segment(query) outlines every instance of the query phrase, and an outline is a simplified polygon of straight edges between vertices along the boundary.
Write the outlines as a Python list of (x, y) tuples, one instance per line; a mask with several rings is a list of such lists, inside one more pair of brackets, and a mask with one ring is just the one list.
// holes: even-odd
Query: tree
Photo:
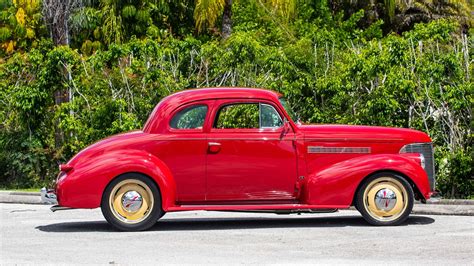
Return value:
[(61, 45), (69, 45), (70, 40), (69, 33), (69, 29), (68, 25), (70, 17), (74, 9), (79, 8), (82, 4), (82, 0), (63, 0), (59, 1), (55, 0), (43, 0), (42, 4), (43, 6), (43, 16), (50, 33), (53, 42), (56, 46)]
[(181, 0), (177, 1), (165, 0), (138, 0), (134, 1), (126, 0), (102, 0), (88, 1), (82, 0), (86, 2), (82, 8), (76, 10), (71, 17), (71, 27), (74, 37), (72, 44), (74, 47), (81, 48), (81, 51), (88, 55), (96, 51), (113, 43), (123, 43), (128, 41), (133, 38), (143, 39), (147, 37), (154, 39), (163, 39), (170, 35), (186, 35), (193, 28), (194, 24), (192, 18), (192, 8), (194, 0)]
[(473, 26), (472, 5), (468, 0), (419, 0), (415, 1), (399, 0), (389, 0), (389, 2), (396, 2), (397, 4), (398, 14), (395, 14), (395, 6), (389, 11), (390, 19), (395, 31), (399, 32), (407, 30), (412, 28), (414, 24), (421, 22), (427, 22), (442, 18), (448, 18), (456, 20), (465, 28)]
[(391, 31), (400, 32), (412, 29), (416, 23), (427, 22), (442, 18), (449, 18), (457, 20), (465, 28), (473, 25), (473, 19), (471, 14), (472, 10), (472, 4), (467, 0), (377, 0), (347, 1), (341, 0), (330, 0), (330, 6), (335, 14), (336, 13), (343, 10), (347, 17), (362, 9), (365, 10), (365, 20), (363, 24), (367, 26), (380, 19), (384, 20), (385, 29), (386, 33)]
[[(227, 39), (232, 32), (232, 8), (233, 0), (196, 0), (195, 4), (194, 15), (195, 23), (198, 33), (204, 29), (214, 27), (218, 18), (222, 13), (222, 24), (221, 31), (223, 39)], [(269, 6), (276, 14), (284, 17), (287, 19), (294, 14), (296, 7), (296, 0), (254, 0), (259, 2), (263, 6)]]

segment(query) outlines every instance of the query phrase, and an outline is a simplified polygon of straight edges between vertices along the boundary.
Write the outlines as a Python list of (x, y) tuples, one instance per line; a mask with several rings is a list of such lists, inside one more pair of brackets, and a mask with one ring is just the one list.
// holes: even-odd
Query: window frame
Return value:
[[(226, 133), (242, 133), (249, 132), (247, 133), (270, 132), (279, 132), (283, 129), (286, 116), (284, 114), (277, 105), (271, 101), (264, 99), (227, 99), (218, 101), (214, 106), (214, 109), (210, 117), (209, 128), (209, 133), (217, 133), (221, 132)], [(218, 118), (218, 116), (222, 108), (226, 106), (232, 105), (236, 105), (238, 104), (257, 104), (259, 108), (259, 128), (215, 128), (214, 126)], [(280, 117), (282, 121), (282, 126), (278, 127), (260, 127), (261, 123), (260, 118), (260, 104), (265, 104), (271, 106), (277, 113)]]
[[(283, 120), (282, 116), (273, 105), (265, 103), (263, 103), (259, 102), (259, 128), (262, 129), (277, 129), (283, 127), (284, 123), (284, 118)], [(280, 118), (281, 124), (279, 127), (263, 127), (262, 124), (262, 105), (266, 105), (270, 107), (278, 114)]]
[[(167, 129), (169, 132), (178, 133), (201, 133), (205, 132), (206, 127), (211, 111), (212, 106), (207, 102), (202, 102), (198, 101), (200, 102), (193, 102), (182, 105), (177, 108), (171, 112), (168, 118), (167, 125)], [(171, 126), (171, 122), (176, 115), (180, 112), (188, 108), (192, 107), (194, 106), (206, 106), (207, 110), (206, 109), (206, 114), (201, 128), (184, 129), (174, 128)]]

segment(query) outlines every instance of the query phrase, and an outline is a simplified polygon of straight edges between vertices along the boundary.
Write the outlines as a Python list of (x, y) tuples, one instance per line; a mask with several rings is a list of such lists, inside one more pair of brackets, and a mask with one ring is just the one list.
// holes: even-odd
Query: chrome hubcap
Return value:
[(395, 206), (397, 201), (396, 193), (390, 189), (386, 188), (385, 188), (378, 191), (375, 196), (375, 204), (376, 206), (379, 210), (388, 211), (392, 210)]
[(132, 191), (127, 191), (122, 197), (122, 205), (123, 209), (127, 211), (132, 213), (138, 211), (142, 205), (143, 200), (141, 195), (136, 191), (130, 190)]

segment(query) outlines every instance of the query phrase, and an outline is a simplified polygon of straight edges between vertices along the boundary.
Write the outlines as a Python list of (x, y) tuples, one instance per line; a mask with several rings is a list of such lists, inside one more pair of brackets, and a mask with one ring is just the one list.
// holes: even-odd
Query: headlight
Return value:
[[(423, 149), (421, 149), (417, 146), (425, 145), (427, 144), (420, 144), (414, 143), (416, 144), (408, 144), (404, 146), (400, 149), (399, 153), (418, 153), (419, 155), (420, 166), (424, 169), (425, 169), (426, 163), (425, 157), (423, 153)], [(431, 143), (430, 144), (431, 146)]]
[(425, 158), (424, 155), (420, 153), (419, 157), (420, 159), (420, 164), (423, 169), (425, 169), (425, 164), (426, 166), (425, 162)]

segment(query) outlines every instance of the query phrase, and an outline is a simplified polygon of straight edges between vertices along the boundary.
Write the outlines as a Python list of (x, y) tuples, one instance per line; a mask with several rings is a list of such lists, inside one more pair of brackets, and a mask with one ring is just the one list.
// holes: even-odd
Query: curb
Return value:
[(27, 192), (5, 191), (0, 191), (0, 203), (9, 203), (30, 204), (44, 204), (41, 199), (41, 193), (39, 192)]
[[(425, 204), (430, 205), (474, 205), (474, 200), (466, 199), (442, 199), (432, 198)], [(417, 204), (426, 205), (417, 201), (414, 203)]]
[(474, 216), (474, 205), (468, 204), (464, 205), (444, 204), (446, 205), (440, 204), (415, 204), (412, 211), (413, 214), (437, 215), (445, 215), (468, 216)]
[[(419, 202), (415, 202), (412, 213), (414, 214), (437, 215), (449, 215), (470, 216), (474, 216), (474, 200), (446, 199), (440, 199), (431, 201), (426, 204), (423, 204)], [(41, 201), (41, 192), (28, 192), (6, 191), (0, 191), (0, 203), (37, 204), (50, 205)], [(351, 207), (350, 209), (356, 209)]]

